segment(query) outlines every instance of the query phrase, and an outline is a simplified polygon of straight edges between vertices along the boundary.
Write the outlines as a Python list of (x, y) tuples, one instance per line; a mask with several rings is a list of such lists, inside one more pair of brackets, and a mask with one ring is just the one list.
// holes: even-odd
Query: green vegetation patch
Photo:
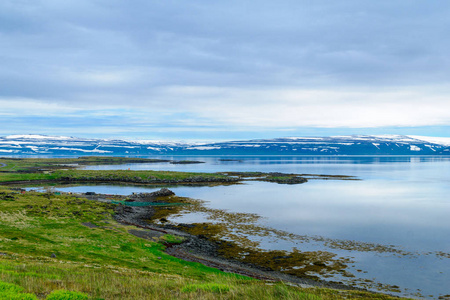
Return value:
[(325, 180), (360, 180), (353, 176), (339, 175), (333, 175), (311, 174), (291, 174), (275, 172), (264, 173), (262, 172), (221, 172), (221, 174), (238, 178), (241, 180), (246, 180), (261, 181), (272, 182), (280, 184), (298, 184), (305, 183), (309, 180), (318, 180), (316, 179)]
[(14, 183), (38, 181), (57, 182), (67, 182), (71, 183), (78, 182), (100, 182), (149, 184), (154, 184), (193, 183), (231, 183), (239, 181), (235, 178), (229, 177), (220, 174), (202, 173), (175, 172), (165, 171), (141, 171), (119, 170), (56, 170), (51, 172), (43, 172), (27, 173), (17, 172), (7, 173), (9, 172), (0, 173), (0, 182), (9, 183)]
[(180, 290), (183, 292), (190, 292), (205, 291), (215, 293), (220, 293), (218, 294), (225, 293), (229, 291), (230, 291), (230, 287), (228, 285), (222, 284), (212, 283), (209, 283), (205, 284), (190, 284), (185, 286)]
[[(44, 193), (30, 192), (25, 194), (18, 194), (16, 202), (2, 202), (0, 213), (0, 251), (3, 252), (27, 254), (65, 260), (75, 260), (80, 262), (117, 265), (161, 272), (174, 271), (183, 274), (185, 265), (175, 258), (170, 258), (164, 263), (156, 257), (165, 256), (163, 243), (152, 243), (138, 238), (128, 233), (127, 228), (118, 225), (113, 219), (114, 205), (106, 203), (92, 201), (67, 195), (48, 195)], [(202, 277), (206, 267), (191, 263), (192, 275)], [(98, 227), (92, 228), (86, 227), (82, 224), (90, 223)], [(136, 259), (137, 255), (142, 259)]]
[(37, 297), (33, 294), (27, 293), (23, 293), (24, 288), (21, 287), (15, 284), (9, 283), (4, 282), (0, 281), (0, 299), (16, 300), (37, 300)]
[(85, 300), (90, 299), (88, 295), (84, 293), (74, 291), (60, 290), (56, 290), (52, 292), (47, 296), (46, 300)]
[(183, 172), (153, 171), (111, 170), (81, 170), (77, 168), (83, 165), (119, 164), (130, 163), (169, 162), (172, 160), (163, 160), (134, 158), (112, 157), (82, 157), (73, 159), (54, 158), (50, 159), (38, 158), (1, 158), (0, 163), (7, 165), (0, 170), (0, 182), (9, 183), (31, 182), (35, 181), (46, 182), (115, 182), (144, 184), (167, 183), (188, 183), (192, 184), (201, 183), (232, 183), (237, 181), (237, 179), (222, 174)]
[(48, 170), (66, 168), (74, 168), (85, 165), (113, 165), (133, 163), (148, 163), (171, 162), (169, 160), (138, 158), (117, 157), (101, 156), (84, 156), (86, 157), (72, 158), (0, 158), (0, 163), (7, 165), (2, 168), (2, 172), (6, 171), (23, 172), (31, 172), (43, 170)]

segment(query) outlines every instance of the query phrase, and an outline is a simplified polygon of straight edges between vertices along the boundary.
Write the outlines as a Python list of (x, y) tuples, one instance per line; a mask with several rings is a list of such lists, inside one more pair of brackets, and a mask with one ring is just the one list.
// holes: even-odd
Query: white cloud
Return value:
[(386, 89), (382, 90), (365, 89), (341, 90), (313, 90), (292, 88), (246, 89), (200, 86), (174, 86), (160, 89), (151, 96), (140, 95), (126, 101), (94, 102), (89, 104), (86, 100), (67, 105), (35, 99), (0, 99), (3, 114), (42, 115), (59, 115), (63, 114), (87, 118), (112, 118), (116, 116), (127, 119), (127, 124), (142, 127), (168, 126), (173, 125), (171, 130), (184, 128), (229, 126), (233, 127), (279, 129), (303, 127), (346, 127), (350, 128), (385, 127), (450, 126), (450, 101), (439, 92), (446, 89), (435, 87), (433, 92), (428, 88), (413, 87), (401, 90)]
[(167, 99), (175, 99), (173, 92), (179, 93), (178, 97), (186, 99), (184, 103), (179, 104), (182, 109), (190, 111), (204, 118), (208, 118), (222, 124), (242, 126), (274, 128), (291, 127), (352, 127), (356, 128), (367, 127), (412, 126), (450, 125), (450, 104), (445, 96), (431, 93), (428, 89), (413, 88), (394, 91), (375, 91), (371, 90), (361, 91), (338, 91), (289, 89), (247, 90), (201, 87), (169, 89)]
[(85, 85), (96, 86), (115, 86), (130, 83), (134, 81), (138, 81), (142, 74), (141, 72), (135, 69), (128, 69), (107, 68), (105, 69), (85, 69), (81, 70), (69, 69), (65, 69), (60, 71), (60, 75), (68, 81), (74, 83)]
[(21, 98), (4, 98), (0, 98), (0, 106), (1, 108), (0, 115), (21, 116), (42, 116), (59, 115), (75, 113), (79, 111), (76, 107), (70, 106), (56, 102), (49, 102), (37, 99)]

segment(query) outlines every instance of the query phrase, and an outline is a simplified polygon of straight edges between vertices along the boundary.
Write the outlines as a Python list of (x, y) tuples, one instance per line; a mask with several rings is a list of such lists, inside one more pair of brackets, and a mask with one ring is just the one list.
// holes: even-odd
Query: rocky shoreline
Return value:
[[(151, 206), (135, 206), (117, 205), (114, 218), (119, 222), (123, 224), (135, 226), (143, 230), (129, 230), (130, 233), (142, 238), (151, 239), (167, 234), (183, 237), (184, 241), (180, 244), (167, 244), (166, 252), (175, 257), (188, 261), (197, 262), (226, 272), (238, 274), (254, 278), (271, 281), (281, 281), (302, 287), (318, 287), (351, 290), (364, 290), (342, 284), (323, 281), (318, 281), (307, 278), (302, 278), (267, 269), (256, 265), (245, 263), (235, 260), (222, 257), (218, 254), (219, 245), (215, 242), (210, 241), (201, 235), (196, 236), (180, 230), (183, 226), (189, 227), (189, 224), (179, 224), (179, 226), (149, 224), (148, 221), (155, 213), (155, 208)], [(133, 194), (129, 196), (127, 201), (148, 202), (156, 202), (163, 197), (174, 195), (172, 191), (164, 188), (160, 190), (152, 193)]]

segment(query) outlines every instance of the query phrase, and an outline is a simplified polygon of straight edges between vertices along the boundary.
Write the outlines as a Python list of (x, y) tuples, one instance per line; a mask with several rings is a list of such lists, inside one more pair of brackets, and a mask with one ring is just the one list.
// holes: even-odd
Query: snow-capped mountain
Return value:
[(386, 135), (378, 136), (362, 135), (322, 137), (296, 137), (252, 140), (194, 144), (153, 141), (137, 141), (94, 139), (88, 139), (60, 136), (30, 135), (13, 135), (0, 138), (0, 156), (13, 155), (69, 156), (92, 155), (450, 155), (450, 138), (442, 138), (415, 136)]
[(419, 139), (415, 137), (394, 135), (372, 136), (353, 136), (313, 137), (297, 137), (227, 142), (206, 144), (186, 147), (182, 151), (187, 154), (194, 154), (200, 151), (210, 154), (231, 154), (242, 155), (249, 154), (272, 155), (443, 155), (450, 154), (450, 138), (432, 142), (424, 138)]
[(176, 143), (153, 141), (141, 141), (137, 142), (121, 140), (93, 139), (59, 136), (31, 135), (11, 135), (4, 137), (0, 137), (0, 155), (36, 155), (73, 155), (149, 155), (166, 151), (179, 147), (181, 144)]

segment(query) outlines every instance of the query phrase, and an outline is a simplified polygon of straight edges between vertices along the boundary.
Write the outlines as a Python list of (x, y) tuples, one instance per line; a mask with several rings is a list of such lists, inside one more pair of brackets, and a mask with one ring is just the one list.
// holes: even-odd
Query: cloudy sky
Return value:
[(84, 137), (179, 140), (220, 140), (293, 136), (317, 136), (341, 134), (411, 134), (450, 137), (450, 1), (378, 0), (307, 1), (303, 0), (255, 1), (161, 0), (1, 0), (0, 8), (0, 135), (33, 133)]

